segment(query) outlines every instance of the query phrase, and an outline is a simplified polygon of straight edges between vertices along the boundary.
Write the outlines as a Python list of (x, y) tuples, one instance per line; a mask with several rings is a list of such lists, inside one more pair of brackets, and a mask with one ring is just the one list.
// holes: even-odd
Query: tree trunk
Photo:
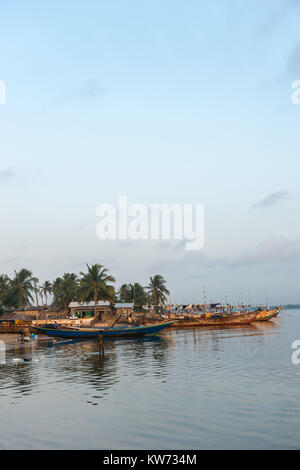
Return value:
[(96, 290), (94, 292), (94, 302), (95, 306), (94, 309), (95, 307), (94, 319), (96, 322), (97, 316), (97, 312), (98, 300), (98, 296)]
[(38, 315), (39, 317), (39, 309), (38, 296), (37, 292), (36, 281), (34, 281), (34, 285), (36, 297), (37, 309)]

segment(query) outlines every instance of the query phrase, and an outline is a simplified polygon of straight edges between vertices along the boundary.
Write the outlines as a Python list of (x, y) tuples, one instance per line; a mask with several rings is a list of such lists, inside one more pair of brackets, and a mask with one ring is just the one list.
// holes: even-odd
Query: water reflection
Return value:
[[(289, 354), (284, 348), (295, 328), (288, 316), (282, 321), (263, 322), (242, 326), (203, 327), (196, 329), (169, 329), (160, 336), (132, 339), (106, 340), (104, 355), (100, 354), (97, 341), (54, 342), (43, 337), (26, 344), (11, 341), (7, 344), (6, 365), (0, 366), (0, 442), (8, 442), (8, 446), (38, 446), (41, 432), (46, 429), (48, 446), (52, 448), (65, 447), (98, 448), (100, 441), (103, 448), (206, 448), (211, 446), (229, 448), (234, 443), (242, 448), (251, 439), (252, 446), (259, 448), (269, 435), (284, 446), (288, 428), (295, 432), (295, 423), (300, 421), (300, 411), (297, 407), (297, 391), (300, 385), (300, 370), (291, 365)], [(13, 358), (32, 357), (32, 363), (14, 363)], [(274, 437), (274, 421), (277, 415), (281, 418), (276, 423), (280, 432)], [(259, 439), (255, 441), (257, 427), (261, 430)], [(23, 426), (22, 435), (18, 433), (19, 425)], [(43, 355), (46, 360), (34, 362)], [(293, 436), (288, 442), (294, 447)], [(35, 413), (39, 406), (43, 413)], [(300, 326), (300, 314), (297, 318)]]
[(6, 362), (6, 347), (4, 342), (0, 340), (0, 365), (4, 365)]
[(27, 395), (31, 392), (37, 387), (38, 383), (38, 377), (35, 370), (31, 367), (25, 363), (21, 365), (8, 365), (7, 362), (5, 366), (0, 367), (0, 396), (5, 396), (13, 392), (13, 396), (15, 397), (19, 395)]
[[(83, 384), (101, 393), (100, 397), (119, 381), (118, 366), (126, 362), (135, 375), (143, 374), (151, 356), (161, 374), (167, 365), (166, 356), (169, 341), (158, 336), (135, 339), (106, 340), (104, 352), (102, 355), (97, 341), (79, 341), (55, 342), (46, 339), (36, 340), (26, 343), (9, 344), (8, 367), (0, 368), (0, 395), (6, 395), (8, 390), (14, 390), (15, 395), (25, 395), (39, 392), (38, 385), (45, 381), (51, 384), (55, 382), (72, 383), (77, 387)], [(42, 355), (46, 358), (44, 362), (39, 361)], [(23, 359), (31, 359), (31, 362), (23, 362)], [(42, 368), (44, 374), (39, 374)]]

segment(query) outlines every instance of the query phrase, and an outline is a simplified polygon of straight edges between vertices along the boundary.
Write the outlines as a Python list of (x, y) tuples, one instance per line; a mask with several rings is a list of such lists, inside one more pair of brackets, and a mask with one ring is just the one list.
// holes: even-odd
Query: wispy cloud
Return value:
[[(272, 36), (278, 35), (281, 29), (282, 33), (284, 33), (287, 26), (286, 25), (290, 23), (299, 15), (300, 5), (299, 0), (282, 0), (279, 2), (272, 2), (274, 3), (269, 9), (267, 18), (259, 29), (257, 36), (257, 40), (268, 39)], [(289, 52), (287, 53), (285, 70), (276, 77), (272, 78), (264, 83), (261, 87), (265, 88), (271, 85), (285, 84), (287, 79), (296, 80), (300, 72), (300, 43), (299, 36), (296, 35), (291, 43)]]
[(203, 253), (198, 253), (192, 257), (188, 252), (179, 257), (170, 252), (152, 262), (150, 269), (151, 272), (163, 272), (172, 277), (172, 273), (180, 272), (182, 279), (199, 279), (207, 277), (211, 273), (226, 272), (226, 270), (241, 269), (255, 268), (259, 266), (266, 266), (271, 264), (283, 265), (295, 261), (299, 262), (300, 258), (300, 239), (294, 239), (286, 237), (273, 237), (262, 241), (253, 247), (250, 247), (238, 253), (232, 255), (228, 254), (216, 257)]
[(276, 263), (289, 262), (300, 258), (300, 239), (292, 239), (285, 237), (274, 237), (269, 239), (265, 240), (260, 243), (253, 249), (248, 250), (238, 256), (229, 263), (234, 267), (242, 266), (246, 266), (269, 263)]
[(44, 107), (44, 109), (61, 104), (70, 102), (81, 101), (88, 101), (96, 98), (104, 94), (107, 89), (101, 84), (101, 80), (98, 78), (93, 78), (87, 80), (77, 87), (66, 90), (59, 95), (50, 100)]
[(298, 41), (294, 46), (291, 51), (287, 61), (287, 68), (286, 72), (288, 76), (294, 77), (295, 79), (299, 77), (298, 76), (300, 72), (300, 41)]
[(286, 198), (288, 193), (284, 190), (282, 190), (272, 193), (256, 203), (252, 206), (252, 209), (256, 209), (265, 208), (274, 205), (280, 201)]
[(5, 170), (0, 170), (0, 182), (3, 183), (4, 183), (12, 179), (15, 175), (14, 171), (11, 169), (3, 169)]
[(260, 29), (260, 34), (266, 35), (275, 30), (284, 20), (286, 16), (290, 14), (293, 8), (299, 6), (299, 0), (284, 0), (281, 5), (276, 5), (274, 1), (274, 9), (271, 13), (270, 11), (267, 20)]

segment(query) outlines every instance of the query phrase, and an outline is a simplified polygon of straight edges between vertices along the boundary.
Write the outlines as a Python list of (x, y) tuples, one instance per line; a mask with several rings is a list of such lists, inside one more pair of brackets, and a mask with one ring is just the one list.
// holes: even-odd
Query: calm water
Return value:
[[(291, 341), (300, 338), (300, 310), (282, 311), (279, 319), (253, 326), (217, 329), (171, 330), (156, 338), (140, 340), (121, 340), (109, 342), (104, 359), (99, 356), (96, 343), (90, 342), (53, 346), (51, 340), (39, 339), (23, 345), (14, 341), (7, 345), (6, 365), (0, 365), (0, 449), (53, 449), (130, 448), (165, 449), (260, 448), (277, 449), (300, 448), (300, 367), (291, 363)], [(45, 361), (15, 364), (13, 358), (27, 356), (39, 359), (44, 354)]]

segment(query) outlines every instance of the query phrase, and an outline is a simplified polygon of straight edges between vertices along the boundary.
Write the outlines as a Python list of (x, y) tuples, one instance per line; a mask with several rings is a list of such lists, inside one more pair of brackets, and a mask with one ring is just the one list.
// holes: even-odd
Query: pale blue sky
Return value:
[[(26, 265), (43, 280), (71, 271), (82, 270), (85, 262), (105, 263), (119, 283), (137, 281), (146, 283), (148, 276), (159, 272), (167, 277), (173, 301), (201, 301), (201, 286), (206, 285), (209, 298), (238, 300), (243, 292), (246, 299), (250, 289), (252, 301), (263, 302), (266, 288), (271, 302), (299, 302), (300, 233), (299, 212), (299, 146), (300, 106), (291, 105), (291, 82), (300, 78), (300, 4), (297, 0), (228, 1), (170, 0), (26, 1), (0, 0), (0, 79), (7, 83), (7, 105), (0, 105), (0, 181), (2, 236), (0, 251), (0, 271), (9, 273)], [(152, 203), (161, 202), (204, 203), (206, 208), (205, 247), (201, 254), (185, 253), (182, 247), (166, 242), (141, 242), (137, 243), (101, 242), (96, 238), (96, 207), (102, 202), (117, 202), (118, 195), (128, 195), (129, 202)]]

